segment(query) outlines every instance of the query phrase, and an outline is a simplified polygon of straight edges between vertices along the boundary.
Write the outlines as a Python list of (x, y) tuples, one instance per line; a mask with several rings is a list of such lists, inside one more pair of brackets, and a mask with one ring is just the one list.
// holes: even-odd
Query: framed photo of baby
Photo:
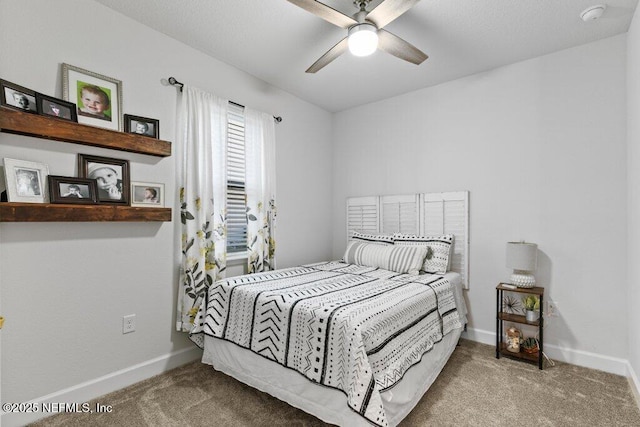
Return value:
[(133, 133), (159, 139), (159, 120), (155, 119), (132, 115), (124, 114), (124, 131), (128, 133)]
[(118, 131), (123, 130), (122, 107), (122, 81), (67, 64), (62, 64), (63, 90), (63, 100), (76, 104), (77, 108), (78, 123), (86, 124)]
[(96, 180), (97, 192), (97, 199), (99, 204), (120, 204), (129, 205), (130, 197), (129, 161), (125, 160), (82, 154), (78, 154), (78, 177)]
[(97, 203), (97, 193), (96, 180), (91, 179), (49, 175), (48, 179), (51, 203), (78, 204), (93, 204)]
[(0, 105), (28, 113), (37, 113), (36, 100), (36, 94), (34, 91), (18, 85), (5, 80), (0, 79)]
[(45, 164), (8, 158), (3, 158), (7, 196), (9, 202), (44, 203), (48, 203), (48, 191), (46, 188), (46, 181), (49, 174), (48, 166)]
[(131, 182), (131, 206), (142, 207), (164, 207), (164, 183), (135, 182)]
[(37, 110), (40, 115), (44, 115), (73, 122), (77, 122), (76, 106), (74, 104), (39, 93), (36, 93)]

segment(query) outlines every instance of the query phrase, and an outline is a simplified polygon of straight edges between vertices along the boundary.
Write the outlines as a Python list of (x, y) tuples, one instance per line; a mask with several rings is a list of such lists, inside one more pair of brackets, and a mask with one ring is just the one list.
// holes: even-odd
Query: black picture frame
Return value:
[(155, 119), (132, 115), (128, 114), (124, 114), (124, 127), (126, 133), (132, 133), (146, 136), (154, 138), (159, 140), (159, 120)]
[(99, 204), (129, 205), (130, 201), (130, 190), (129, 161), (127, 160), (82, 154), (78, 154), (78, 175), (82, 178), (96, 179), (97, 193), (97, 200)]
[(0, 79), (0, 105), (23, 112), (37, 114), (36, 92), (32, 90), (8, 81)]
[(97, 204), (97, 185), (94, 179), (48, 175), (48, 180), (51, 203), (74, 204)]
[(37, 114), (68, 121), (77, 122), (77, 113), (75, 104), (53, 97), (44, 94), (36, 93)]

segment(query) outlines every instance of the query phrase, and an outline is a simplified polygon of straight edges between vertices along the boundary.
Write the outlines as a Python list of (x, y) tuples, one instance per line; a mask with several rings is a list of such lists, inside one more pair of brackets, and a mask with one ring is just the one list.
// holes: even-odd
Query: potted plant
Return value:
[(526, 322), (535, 322), (539, 317), (540, 300), (538, 296), (534, 295), (529, 295), (522, 298), (522, 302), (523, 306), (526, 311)]
[(528, 353), (529, 354), (537, 353), (539, 350), (538, 343), (536, 339), (532, 337), (527, 337), (529, 338), (524, 339), (521, 345), (524, 352)]

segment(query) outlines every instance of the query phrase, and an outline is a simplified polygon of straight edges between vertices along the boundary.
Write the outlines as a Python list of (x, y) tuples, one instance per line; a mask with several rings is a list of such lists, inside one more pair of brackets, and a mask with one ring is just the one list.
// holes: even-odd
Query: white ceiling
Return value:
[[(424, 0), (384, 28), (414, 45), (430, 56), (419, 67), (382, 52), (363, 58), (353, 57), (347, 52), (314, 75), (304, 71), (323, 54), (346, 35), (346, 31), (327, 22), (284, 0), (95, 0), (167, 35), (327, 110), (335, 112), (523, 60), (626, 32), (639, 0), (607, 0), (607, 9), (600, 19), (585, 24), (580, 18), (580, 12), (598, 2), (593, 0)], [(323, 3), (351, 16), (356, 10), (352, 0), (325, 0)], [(373, 0), (369, 10), (382, 1)]]

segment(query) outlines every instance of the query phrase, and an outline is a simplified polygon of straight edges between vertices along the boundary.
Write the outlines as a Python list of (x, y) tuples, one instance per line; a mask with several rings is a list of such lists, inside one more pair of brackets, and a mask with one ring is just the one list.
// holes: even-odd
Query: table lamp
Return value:
[(508, 242), (506, 249), (506, 266), (513, 270), (510, 280), (512, 284), (522, 288), (531, 288), (535, 286), (535, 278), (533, 274), (536, 268), (537, 260), (537, 244), (533, 243), (527, 243), (523, 241), (521, 242)]

